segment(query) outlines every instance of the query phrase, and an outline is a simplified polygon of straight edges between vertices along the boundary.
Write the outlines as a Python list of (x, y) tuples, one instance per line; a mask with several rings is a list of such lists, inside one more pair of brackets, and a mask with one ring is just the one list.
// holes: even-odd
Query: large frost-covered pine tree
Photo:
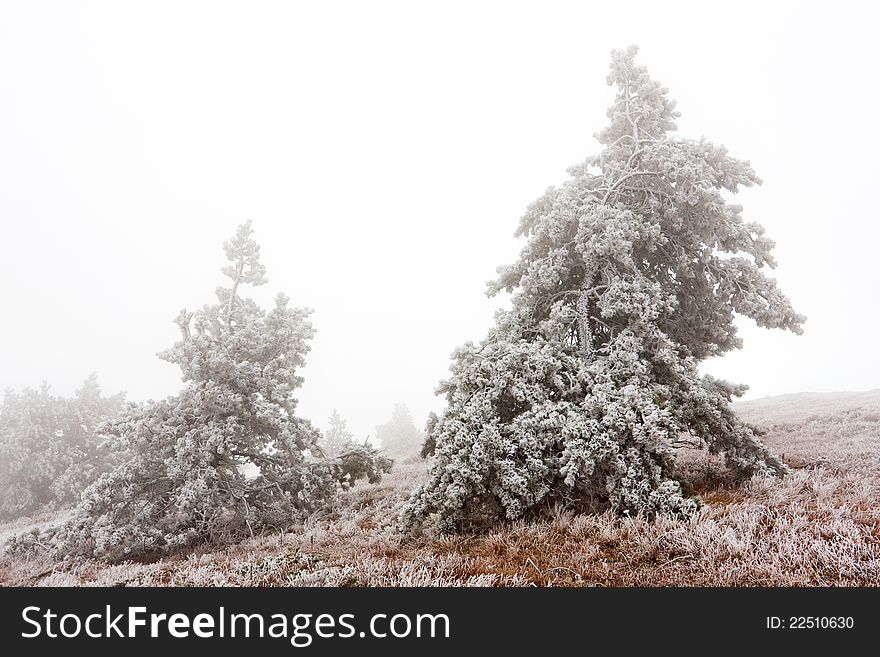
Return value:
[(740, 207), (728, 202), (727, 195), (760, 182), (748, 163), (731, 157), (722, 146), (675, 136), (675, 103), (635, 60), (636, 48), (613, 52), (609, 84), (618, 88), (606, 128), (598, 134), (601, 154), (569, 169), (570, 179), (545, 193), (527, 209), (516, 234), (528, 239), (517, 262), (500, 270), (488, 293), (512, 291), (512, 309), (498, 313), (496, 325), (480, 344), (467, 343), (454, 353), (450, 377), (438, 389), (448, 399), (445, 411), (428, 429), (436, 451), (429, 481), (415, 492), (403, 514), (408, 526), (417, 527), (434, 518), (442, 531), (519, 517), (543, 502), (558, 501), (582, 509), (612, 508), (620, 512), (689, 514), (699, 502), (685, 494), (674, 472), (674, 448), (683, 438), (721, 454), (735, 474), (784, 473), (785, 467), (732, 412), (729, 401), (746, 388), (698, 374), (699, 362), (741, 346), (733, 320), (737, 313), (754, 319), (760, 326), (800, 332), (803, 319), (763, 270), (773, 267), (772, 245), (759, 224), (744, 221)]

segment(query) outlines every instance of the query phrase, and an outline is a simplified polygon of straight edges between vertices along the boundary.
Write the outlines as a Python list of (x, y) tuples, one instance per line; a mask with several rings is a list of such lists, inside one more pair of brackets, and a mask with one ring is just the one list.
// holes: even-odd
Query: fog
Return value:
[(706, 364), (705, 371), (751, 385), (749, 397), (800, 391), (860, 390), (878, 387), (876, 250), (880, 231), (876, 187), (877, 11), (865, 3), (450, 3), (19, 2), (0, 4), (0, 276), (3, 304), (0, 332), (0, 387), (36, 386), (46, 379), (57, 394), (70, 394), (93, 369), (106, 392), (125, 390), (132, 401), (163, 397), (180, 389), (179, 370), (154, 356), (177, 340), (176, 313), (212, 302), (225, 260), (221, 245), (246, 218), (252, 220), (270, 282), (253, 295), (264, 303), (281, 290), (296, 304), (312, 307), (316, 330), (298, 411), (321, 426), (336, 407), (359, 439), (389, 418), (396, 402), (407, 402), (418, 425), (443, 402), (432, 394), (457, 344), (482, 338), (504, 298), (486, 299), (485, 282), (523, 246), (512, 234), (528, 202), (566, 178), (565, 168), (599, 149), (591, 135), (601, 129), (614, 92), (604, 84), (611, 49), (639, 43), (641, 60), (678, 102), (680, 135), (706, 137), (752, 163), (765, 184), (738, 195), (747, 219), (760, 222), (777, 242), (775, 278), (807, 320), (803, 337), (742, 323), (743, 350)]

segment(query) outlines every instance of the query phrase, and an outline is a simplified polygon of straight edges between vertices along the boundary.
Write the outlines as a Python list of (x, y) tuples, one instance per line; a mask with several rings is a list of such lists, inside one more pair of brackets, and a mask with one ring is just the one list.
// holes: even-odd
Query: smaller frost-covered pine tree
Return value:
[(382, 474), (390, 472), (394, 461), (375, 448), (367, 438), (362, 444), (355, 443), (353, 434), (348, 429), (344, 419), (334, 408), (329, 419), (329, 429), (319, 438), (319, 445), (328, 463), (332, 468), (337, 481), (343, 489), (353, 486), (357, 480), (365, 479), (370, 483), (376, 483), (381, 480)]
[(393, 458), (402, 459), (419, 454), (423, 441), (423, 437), (413, 422), (409, 409), (405, 404), (396, 404), (392, 416), (388, 422), (376, 428), (376, 438), (380, 441), (383, 451)]
[(296, 371), (303, 366), (314, 331), (307, 318), (310, 311), (289, 306), (287, 297), (280, 293), (268, 313), (242, 294), (243, 286), (266, 284), (265, 270), (248, 221), (224, 247), (229, 264), (223, 270), (231, 285), (217, 289), (218, 302), (191, 313), (183, 310), (176, 319), (182, 338), (159, 357), (180, 367), (185, 385), (180, 393), (161, 401), (132, 404), (102, 429), (130, 457), (114, 470), (103, 475), (85, 492), (72, 520), (43, 536), (59, 553), (92, 555), (113, 559), (174, 549), (200, 542), (250, 535), (258, 529), (285, 526), (310, 511), (336, 491), (336, 474), (332, 465), (310, 456), (320, 432), (295, 414), (297, 402), (293, 394), (303, 381)]
[(772, 244), (759, 224), (743, 221), (740, 207), (728, 202), (726, 195), (759, 182), (751, 167), (710, 142), (674, 137), (676, 111), (667, 91), (634, 62), (636, 48), (614, 52), (608, 81), (618, 92), (608, 112), (610, 123), (597, 137), (604, 150), (570, 169), (570, 180), (550, 189), (527, 209), (517, 233), (527, 239), (519, 259), (490, 284), (490, 295), (505, 289), (513, 293), (511, 310), (499, 313), (496, 325), (479, 345), (467, 343), (454, 354), (450, 378), (438, 388), (448, 401), (444, 413), (430, 425), (425, 450), (435, 453), (429, 481), (413, 493), (403, 520), (414, 529), (434, 518), (442, 531), (520, 517), (543, 502), (556, 501), (581, 509), (610, 508), (620, 512), (689, 514), (698, 502), (685, 494), (674, 470), (674, 447), (683, 436), (723, 455), (735, 474), (784, 473), (785, 466), (731, 410), (729, 402), (745, 388), (698, 375), (699, 362), (741, 346), (734, 323), (735, 313), (750, 317), (760, 326), (801, 332), (802, 319), (762, 268), (773, 267)]
[(329, 427), (323, 434), (320, 444), (326, 456), (331, 457), (336, 456), (345, 449), (353, 445), (353, 434), (347, 428), (346, 420), (340, 415), (336, 409), (333, 409), (328, 421)]

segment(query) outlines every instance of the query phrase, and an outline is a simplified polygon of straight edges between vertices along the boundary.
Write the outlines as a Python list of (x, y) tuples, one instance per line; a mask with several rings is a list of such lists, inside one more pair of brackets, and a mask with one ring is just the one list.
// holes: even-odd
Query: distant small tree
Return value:
[(326, 456), (330, 457), (338, 454), (345, 448), (353, 445), (353, 434), (347, 428), (346, 420), (340, 415), (336, 409), (333, 410), (328, 421), (329, 427), (323, 434), (320, 444)]
[(122, 458), (122, 454), (110, 448), (98, 430), (99, 426), (121, 407), (123, 394), (104, 397), (93, 372), (71, 399), (51, 395), (45, 383), (39, 390), (25, 389), (19, 392), (7, 391), (0, 407), (0, 521), (44, 511), (57, 510), (75, 505), (86, 488)]
[(699, 375), (699, 362), (741, 346), (734, 321), (736, 313), (752, 318), (761, 326), (801, 332), (802, 319), (762, 268), (773, 267), (772, 246), (760, 225), (743, 221), (740, 207), (729, 203), (725, 195), (760, 182), (751, 167), (708, 141), (675, 138), (675, 103), (635, 60), (636, 48), (613, 52), (609, 84), (618, 88), (607, 126), (597, 137), (603, 148), (599, 155), (569, 169), (571, 178), (560, 187), (552, 187), (528, 208), (516, 233), (527, 239), (518, 261), (500, 270), (488, 292), (512, 291), (512, 309), (500, 313), (487, 338), (478, 345), (467, 343), (454, 354), (450, 378), (440, 386), (448, 406), (429, 430), (435, 453), (429, 480), (415, 492), (403, 516), (410, 527), (420, 527), (433, 518), (443, 531), (517, 518), (551, 500), (579, 509), (610, 508), (622, 513), (688, 515), (699, 503), (684, 491), (675, 471), (674, 447), (685, 442), (722, 454), (736, 476), (785, 473), (786, 467), (731, 410), (730, 400), (746, 388)]
[(376, 428), (376, 438), (380, 441), (383, 451), (394, 459), (403, 459), (420, 453), (423, 437), (414, 424), (408, 407), (404, 404), (396, 404), (391, 419), (386, 423)]
[(333, 471), (338, 482), (343, 489), (349, 488), (355, 484), (358, 480), (365, 479), (370, 483), (378, 483), (381, 479), (383, 473), (390, 473), (393, 465), (394, 461), (370, 443), (369, 438), (361, 444), (351, 443), (343, 445), (340, 450), (332, 459)]
[(130, 405), (104, 429), (131, 457), (89, 487), (71, 522), (49, 531), (52, 544), (61, 553), (93, 555), (113, 559), (180, 548), (197, 542), (234, 538), (265, 528), (284, 526), (314, 509), (336, 491), (333, 466), (311, 456), (320, 433), (307, 421), (296, 416), (295, 391), (303, 381), (296, 371), (303, 366), (314, 331), (307, 318), (310, 310), (289, 307), (287, 297), (280, 293), (268, 313), (240, 293), (243, 286), (266, 284), (265, 270), (248, 221), (224, 247), (229, 264), (223, 271), (231, 285), (217, 289), (218, 302), (191, 313), (183, 310), (176, 319), (182, 339), (159, 357), (180, 366), (185, 384), (180, 393), (161, 401)]

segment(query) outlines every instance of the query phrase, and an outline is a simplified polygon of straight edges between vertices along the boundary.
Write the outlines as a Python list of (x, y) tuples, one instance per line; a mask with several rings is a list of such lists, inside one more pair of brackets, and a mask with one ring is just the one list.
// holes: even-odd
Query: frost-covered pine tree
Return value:
[(351, 488), (358, 480), (365, 479), (370, 483), (377, 483), (381, 480), (382, 474), (391, 472), (394, 461), (385, 454), (384, 450), (380, 450), (373, 446), (368, 438), (361, 444), (351, 442), (341, 445), (338, 452), (328, 460), (336, 479), (342, 489)]
[(246, 535), (259, 529), (287, 525), (337, 491), (333, 469), (310, 455), (320, 433), (297, 415), (294, 393), (303, 381), (296, 371), (303, 366), (314, 331), (308, 319), (309, 310), (289, 307), (287, 296), (279, 294), (268, 313), (242, 294), (243, 286), (266, 284), (265, 270), (248, 221), (224, 247), (229, 264), (223, 271), (231, 283), (217, 290), (218, 302), (191, 313), (183, 309), (177, 318), (181, 340), (159, 357), (179, 366), (186, 386), (179, 393), (161, 401), (130, 405), (104, 429), (131, 457), (88, 488), (70, 523), (50, 531), (49, 539), (60, 553), (94, 555), (112, 559), (177, 548), (198, 542)]
[(759, 442), (753, 429), (736, 418), (728, 403), (745, 388), (698, 375), (699, 362), (741, 346), (734, 323), (735, 313), (750, 317), (760, 326), (801, 332), (802, 319), (763, 270), (773, 267), (772, 244), (759, 224), (746, 222), (726, 195), (760, 182), (748, 163), (731, 157), (723, 146), (674, 136), (676, 112), (667, 91), (634, 62), (636, 47), (613, 52), (609, 84), (618, 88), (606, 128), (598, 134), (601, 154), (569, 169), (570, 180), (549, 190), (528, 208), (516, 233), (527, 240), (518, 261), (501, 269), (489, 292), (512, 291), (512, 309), (498, 313), (496, 325), (480, 344), (467, 343), (454, 353), (450, 378), (438, 388), (448, 401), (445, 411), (429, 429), (435, 456), (429, 481), (415, 492), (403, 516), (410, 527), (422, 526), (432, 517), (443, 531), (521, 516), (543, 502), (557, 501), (579, 508), (611, 508), (620, 512), (689, 514), (699, 502), (685, 494), (674, 472), (674, 447), (683, 436), (722, 454), (735, 474), (784, 473), (785, 465)]
[(324, 462), (330, 469), (339, 485), (344, 489), (353, 486), (359, 479), (365, 479), (372, 484), (381, 480), (382, 474), (390, 472), (394, 461), (372, 446), (368, 438), (361, 444), (355, 443), (353, 434), (348, 430), (345, 419), (334, 408), (329, 419), (329, 429), (319, 437), (319, 447), (324, 458)]
[(347, 424), (344, 418), (340, 415), (336, 409), (333, 409), (328, 421), (328, 430), (324, 432), (320, 444), (326, 456), (330, 457), (335, 456), (354, 443), (354, 436), (347, 428)]
[(380, 441), (383, 451), (393, 458), (401, 459), (418, 454), (421, 448), (423, 437), (413, 422), (411, 414), (406, 404), (396, 404), (390, 420), (376, 428), (376, 438)]
[(104, 472), (118, 462), (121, 454), (109, 448), (97, 428), (122, 405), (123, 395), (103, 396), (95, 374), (91, 374), (71, 399), (52, 395), (46, 383), (38, 390), (7, 391), (0, 406), (0, 520), (7, 520), (28, 514), (71, 507), (79, 501), (80, 494)]

